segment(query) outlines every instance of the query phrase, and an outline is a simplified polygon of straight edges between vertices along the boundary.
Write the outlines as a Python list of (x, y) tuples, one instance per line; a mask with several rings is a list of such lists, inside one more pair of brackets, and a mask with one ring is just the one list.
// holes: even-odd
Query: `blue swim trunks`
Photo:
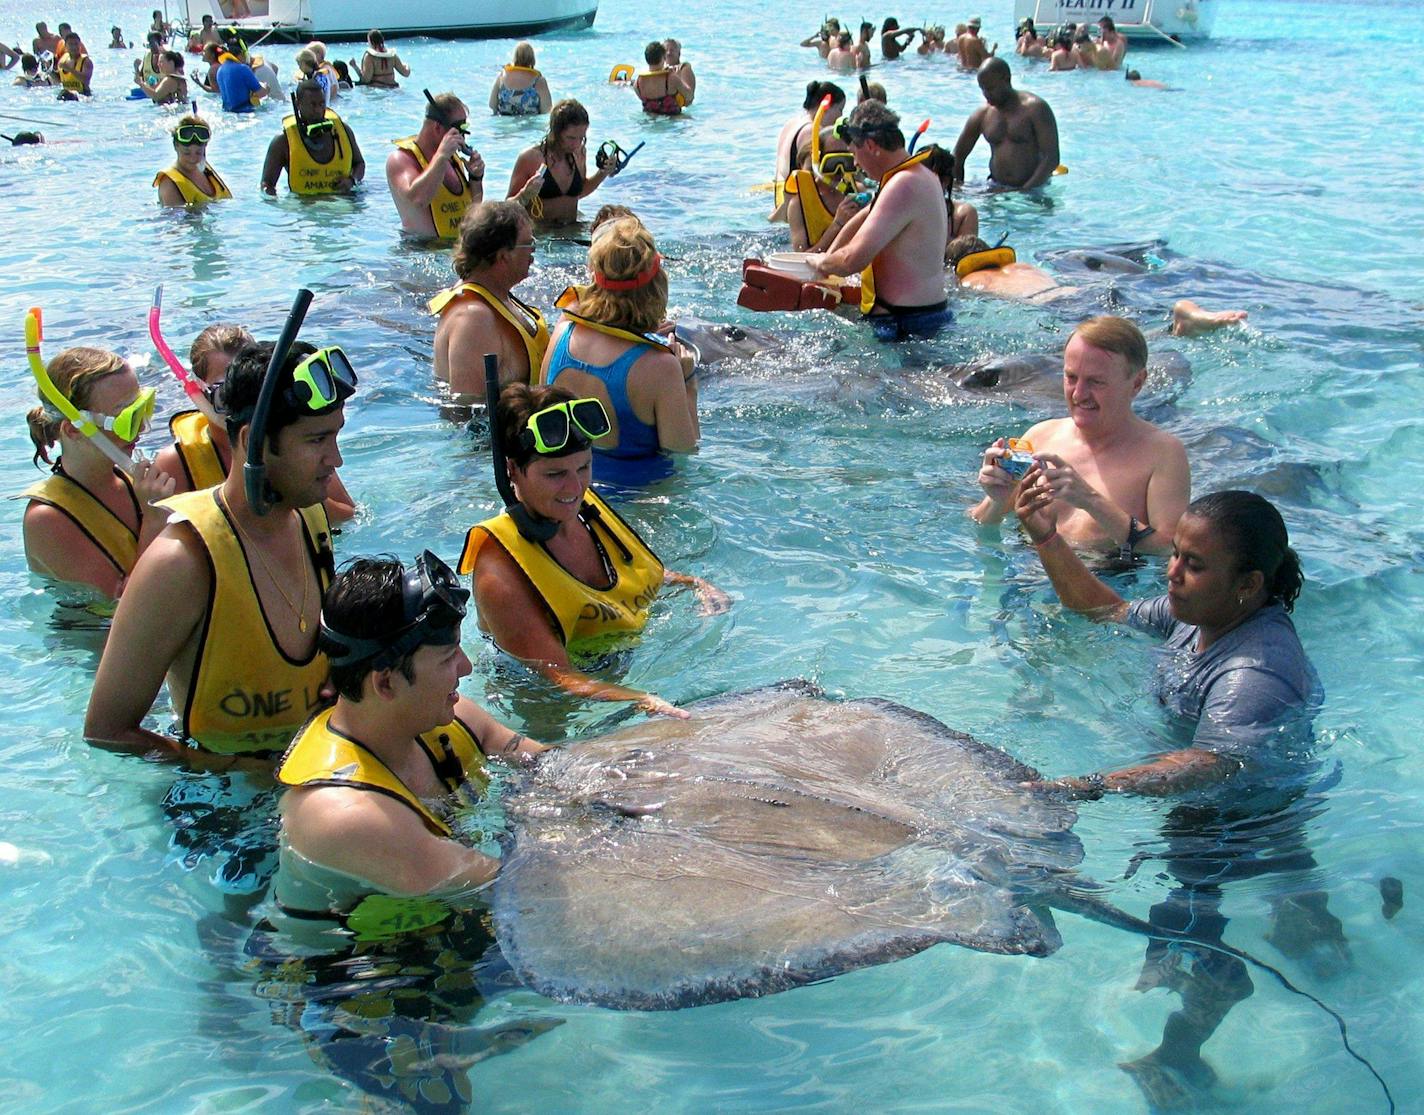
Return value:
[(898, 307), (877, 300), (875, 309), (882, 312), (874, 312), (865, 316), (877, 340), (887, 343), (899, 342), (914, 338), (927, 339), (936, 335), (940, 329), (952, 323), (953, 316), (946, 299), (937, 304), (914, 307)]

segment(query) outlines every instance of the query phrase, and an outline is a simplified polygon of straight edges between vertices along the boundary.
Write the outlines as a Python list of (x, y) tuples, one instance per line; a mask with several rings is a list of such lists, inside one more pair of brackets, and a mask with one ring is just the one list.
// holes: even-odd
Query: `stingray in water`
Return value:
[[(1074, 871), (1082, 856), (1072, 803), (1020, 786), (1038, 773), (1002, 752), (909, 708), (879, 699), (831, 701), (805, 682), (786, 684), (694, 703), (692, 720), (649, 720), (547, 755), (505, 799), (515, 835), (492, 894), (499, 947), (524, 982), (551, 998), (621, 1009), (675, 1009), (777, 992), (852, 970), (899, 959), (945, 941), (985, 952), (1047, 956), (1061, 945), (1050, 905), (1153, 936), (1162, 931), (1093, 897)], [(1208, 946), (1268, 969), (1293, 991), (1284, 975), (1219, 942)]]

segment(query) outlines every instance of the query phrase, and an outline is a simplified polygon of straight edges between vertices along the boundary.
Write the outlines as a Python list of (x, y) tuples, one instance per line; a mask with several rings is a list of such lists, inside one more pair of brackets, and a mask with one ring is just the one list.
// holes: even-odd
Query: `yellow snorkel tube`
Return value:
[(813, 171), (818, 172), (820, 160), (820, 135), (823, 118), (833, 100), (831, 94), (827, 94), (823, 97), (813, 118), (813, 133), (811, 139), (811, 160)]
[(41, 356), (42, 318), (40, 308), (29, 309), (25, 318), (26, 349), (30, 369), (45, 399), (83, 434), (121, 470), (130, 471), (135, 462), (114, 444), (96, 424), (81, 413), (50, 379)]

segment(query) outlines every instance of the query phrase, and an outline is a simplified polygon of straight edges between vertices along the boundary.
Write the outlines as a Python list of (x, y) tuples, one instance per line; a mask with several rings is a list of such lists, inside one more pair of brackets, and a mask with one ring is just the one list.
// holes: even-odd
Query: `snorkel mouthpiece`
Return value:
[(281, 496), (267, 484), (264, 448), (268, 418), (282, 366), (299, 332), (313, 297), (311, 290), (302, 287), (298, 292), (268, 364), (249, 427), (247, 459), (243, 467), (244, 490), (249, 505), (258, 516), (268, 514)]
[(508, 475), (508, 466), (497, 417), (497, 410), (500, 394), (498, 356), (487, 352), (484, 357), (487, 411), (496, 487), (508, 513), (522, 537), (535, 542), (547, 542), (557, 533), (558, 523), (533, 514), (517, 499)]

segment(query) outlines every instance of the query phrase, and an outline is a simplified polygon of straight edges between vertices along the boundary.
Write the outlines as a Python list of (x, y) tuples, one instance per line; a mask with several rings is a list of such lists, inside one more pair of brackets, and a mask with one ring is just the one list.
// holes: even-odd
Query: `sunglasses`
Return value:
[(535, 452), (545, 455), (556, 453), (566, 448), (576, 429), (586, 440), (596, 440), (608, 435), (612, 427), (602, 402), (594, 398), (583, 398), (554, 404), (532, 414), (526, 424), (527, 434), (531, 436)]
[(321, 349), (302, 360), (293, 371), (290, 397), (295, 404), (315, 413), (325, 410), (353, 394), (357, 383), (357, 376), (347, 356), (340, 347), (331, 346)]
[(156, 393), (154, 388), (146, 388), (141, 390), (134, 400), (121, 409), (117, 415), (109, 415), (88, 411), (83, 412), (100, 429), (113, 432), (122, 442), (134, 442), (148, 427), (156, 408)]
[(208, 143), (211, 137), (211, 130), (207, 125), (194, 124), (178, 125), (174, 132), (175, 141), (181, 146), (202, 145)]

